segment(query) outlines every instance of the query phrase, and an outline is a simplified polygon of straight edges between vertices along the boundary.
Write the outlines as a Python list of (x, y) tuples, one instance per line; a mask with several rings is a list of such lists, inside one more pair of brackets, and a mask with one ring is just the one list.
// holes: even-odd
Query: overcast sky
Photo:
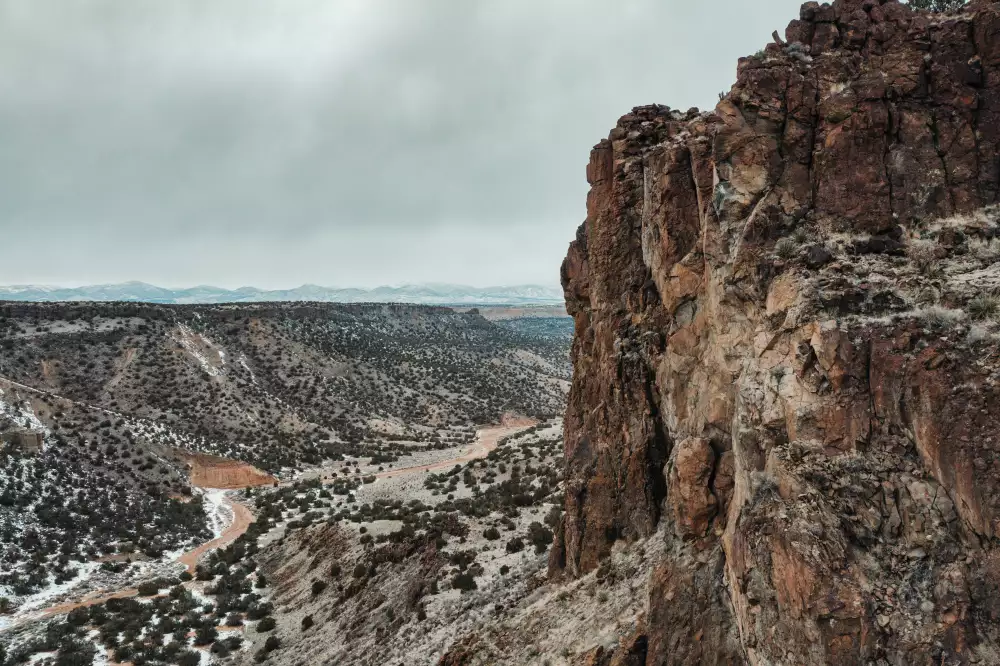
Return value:
[(304, 283), (351, 287), (441, 280), (476, 285), (534, 283), (557, 284), (559, 263), (585, 212), (585, 166), (590, 148), (634, 105), (656, 102), (682, 109), (713, 106), (734, 81), (737, 57), (755, 52), (797, 15), (798, 0), (251, 0), (0, 0), (0, 284), (46, 283), (71, 286), (136, 279), (168, 286), (291, 287)]

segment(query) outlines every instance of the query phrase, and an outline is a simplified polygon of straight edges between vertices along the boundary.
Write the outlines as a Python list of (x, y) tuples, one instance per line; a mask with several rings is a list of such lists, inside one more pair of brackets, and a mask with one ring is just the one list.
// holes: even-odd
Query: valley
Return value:
[[(496, 508), (512, 503), (515, 489), (534, 492), (520, 503), (557, 502), (559, 446), (547, 442), (547, 469), (537, 486), (524, 486), (514, 470), (493, 471), (483, 486), (466, 472), (467, 496), (457, 487), (456, 469), (475, 469), (496, 457), (512, 437), (545, 426), (558, 437), (556, 421), (568, 384), (568, 336), (560, 326), (520, 329), (491, 323), (477, 314), (420, 306), (209, 306), (194, 308), (118, 304), (30, 305), (0, 306), (0, 398), (7, 432), (38, 432), (45, 446), (31, 453), (8, 448), (1, 453), (0, 536), (0, 594), (6, 607), (0, 622), (0, 663), (192, 663), (207, 656), (228, 662), (279, 657), (266, 626), (296, 613), (263, 611), (273, 594), (268, 579), (283, 580), (279, 562), (295, 558), (298, 535), (320, 529), (344, 532), (335, 542), (359, 549), (352, 557), (365, 558), (378, 543), (417, 539), (436, 551), (448, 534), (463, 540), (471, 528), (461, 516), (481, 518), (470, 502), (493, 483), (505, 486), (489, 495)], [(178, 622), (189, 625), (191, 635), (153, 644), (150, 639)], [(131, 622), (138, 616), (146, 625), (111, 636), (106, 623)], [(25, 539), (37, 541), (28, 559), (16, 545)], [(451, 587), (451, 576), (442, 574), (441, 585)]]

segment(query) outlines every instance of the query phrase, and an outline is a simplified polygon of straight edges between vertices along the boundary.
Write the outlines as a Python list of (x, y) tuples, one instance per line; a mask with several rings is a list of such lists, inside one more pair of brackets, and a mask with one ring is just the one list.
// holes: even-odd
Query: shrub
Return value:
[(553, 542), (553, 532), (538, 522), (534, 522), (529, 525), (529, 537), (535, 548), (535, 552), (538, 554), (544, 553), (549, 545)]
[(915, 239), (910, 241), (906, 249), (907, 255), (921, 273), (931, 276), (940, 272), (940, 263), (937, 256), (938, 245), (934, 241), (922, 239)]
[(189, 650), (185, 650), (177, 655), (177, 664), (180, 666), (199, 666), (201, 662), (201, 658), (199, 653)]
[(94, 658), (96, 654), (96, 650), (91, 643), (71, 637), (61, 642), (55, 661), (55, 666), (88, 666), (93, 663)]
[(276, 622), (273, 617), (268, 617), (264, 618), (257, 623), (256, 628), (256, 632), (261, 633), (266, 633), (273, 630), (276, 626)]
[(280, 648), (280, 641), (277, 636), (271, 635), (273, 636), (269, 636), (265, 642), (263, 649), (268, 653), (272, 652)]
[(494, 527), (488, 527), (484, 532), (484, 536), (487, 540), (494, 541), (499, 539), (501, 535), (498, 530)]
[(314, 625), (314, 621), (312, 615), (307, 615), (302, 619), (301, 623), (301, 627), (302, 631), (306, 631)]
[(774, 254), (780, 258), (785, 259), (792, 259), (797, 253), (799, 245), (793, 237), (783, 237), (777, 241), (774, 247)]
[(967, 336), (967, 342), (971, 344), (987, 341), (992, 339), (993, 335), (989, 329), (985, 325), (977, 324), (971, 327)]
[(943, 328), (955, 325), (964, 317), (964, 313), (959, 310), (953, 310), (934, 305), (923, 309), (917, 312), (919, 317), (923, 318), (930, 327), (935, 328)]
[(160, 589), (158, 581), (146, 581), (139, 584), (137, 588), (139, 596), (146, 597), (158, 595)]
[(216, 641), (218, 637), (218, 633), (215, 627), (209, 624), (198, 628), (195, 635), (193, 644), (196, 646), (206, 646)]
[(473, 576), (468, 573), (459, 573), (454, 576), (451, 581), (453, 588), (458, 589), (464, 592), (474, 590), (478, 587)]
[(254, 604), (247, 610), (247, 618), (250, 620), (259, 620), (263, 619), (270, 614), (273, 609), (272, 604), (266, 602), (258, 604)]
[(317, 580), (313, 580), (311, 587), (311, 592), (313, 597), (315, 597), (322, 593), (327, 587), (328, 585), (325, 581)]
[(90, 610), (86, 607), (79, 607), (70, 612), (67, 617), (67, 622), (74, 627), (81, 627), (87, 624), (90, 619)]
[(967, 305), (966, 310), (971, 317), (975, 320), (980, 321), (994, 318), (1000, 311), (1000, 301), (994, 296), (986, 294), (980, 294), (969, 301)]
[(516, 537), (508, 541), (506, 545), (506, 553), (516, 553), (520, 552), (524, 550), (524, 545), (523, 541), (519, 538)]

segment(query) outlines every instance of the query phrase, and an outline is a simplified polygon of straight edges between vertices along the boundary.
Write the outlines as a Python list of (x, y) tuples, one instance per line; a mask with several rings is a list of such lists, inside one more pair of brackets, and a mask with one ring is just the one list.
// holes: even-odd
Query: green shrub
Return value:
[(71, 611), (67, 616), (67, 622), (74, 627), (81, 627), (86, 625), (90, 620), (90, 610), (86, 607), (80, 607)]
[(553, 542), (553, 532), (538, 522), (534, 522), (529, 525), (529, 538), (534, 546), (537, 554), (544, 553), (549, 545)]
[(209, 624), (207, 624), (198, 628), (195, 635), (193, 644), (196, 646), (204, 646), (209, 645), (216, 641), (218, 637), (218, 633), (215, 627)]
[(994, 318), (1000, 311), (1000, 299), (994, 296), (986, 294), (980, 294), (969, 301), (966, 308), (969, 315), (975, 320), (981, 321)]
[(464, 592), (474, 590), (478, 587), (473, 576), (468, 573), (459, 573), (454, 576), (451, 581), (452, 587)]
[(799, 244), (791, 237), (783, 237), (777, 241), (774, 247), (774, 254), (780, 258), (785, 259), (791, 259), (798, 253)]
[(185, 650), (177, 655), (177, 664), (180, 666), (199, 666), (201, 662), (201, 658), (199, 653), (189, 650)]

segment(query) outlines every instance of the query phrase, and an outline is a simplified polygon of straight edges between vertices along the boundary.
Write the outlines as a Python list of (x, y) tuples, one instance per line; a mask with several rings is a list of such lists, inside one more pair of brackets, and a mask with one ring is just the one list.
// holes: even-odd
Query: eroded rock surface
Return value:
[(997, 201), (1000, 180), (1000, 4), (979, 0), (952, 16), (915, 12), (897, 1), (839, 0), (831, 5), (805, 4), (784, 35), (756, 56), (740, 60), (737, 83), (712, 113), (678, 112), (662, 106), (637, 107), (591, 152), (587, 217), (570, 249), (562, 271), (567, 305), (576, 322), (575, 377), (566, 418), (566, 514), (551, 559), (552, 573), (579, 576), (595, 569), (616, 543), (655, 535), (666, 555), (653, 575), (641, 650), (591, 653), (593, 663), (690, 664), (1000, 664), (1000, 547), (1000, 385), (995, 302), (987, 295), (1000, 284)]

